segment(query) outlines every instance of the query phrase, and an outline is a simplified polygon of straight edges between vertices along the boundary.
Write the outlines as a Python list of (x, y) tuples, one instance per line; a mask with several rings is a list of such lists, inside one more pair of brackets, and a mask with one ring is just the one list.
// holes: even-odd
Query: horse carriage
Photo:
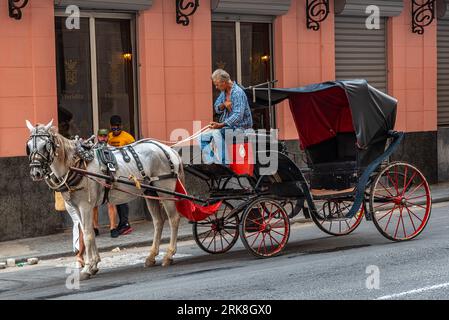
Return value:
[[(193, 222), (193, 233), (200, 248), (209, 253), (222, 253), (228, 251), (240, 237), (245, 247), (256, 257), (269, 257), (277, 254), (286, 246), (290, 231), (290, 219), (302, 211), (305, 217), (311, 218), (318, 228), (330, 235), (341, 236), (351, 233), (359, 226), (364, 217), (373, 223), (382, 235), (393, 241), (411, 240), (420, 234), (429, 220), (431, 209), (431, 198), (430, 189), (425, 177), (415, 166), (404, 162), (389, 162), (389, 158), (399, 146), (404, 138), (404, 133), (394, 131), (397, 103), (395, 99), (377, 90), (363, 80), (329, 82), (293, 89), (273, 89), (269, 83), (247, 88), (246, 92), (252, 108), (269, 108), (288, 99), (292, 116), (299, 136), (299, 141), (307, 167), (301, 168), (292, 160), (284, 145), (276, 149), (257, 150), (253, 155), (247, 143), (234, 145), (231, 149), (234, 156), (239, 148), (243, 148), (247, 154), (242, 163), (232, 163), (230, 167), (217, 164), (208, 165), (200, 164), (186, 165), (185, 170), (206, 182), (209, 187), (209, 201), (221, 201), (221, 205), (215, 214)], [(259, 160), (268, 153), (277, 157), (277, 169), (268, 173)], [(238, 204), (231, 206), (231, 200)], [(253, 158), (256, 162), (251, 166)]]
[[(176, 210), (192, 223), (194, 238), (201, 249), (212, 254), (223, 253), (231, 249), (240, 237), (247, 250), (257, 257), (270, 257), (279, 254), (286, 245), (290, 234), (290, 220), (301, 212), (323, 231), (333, 236), (344, 236), (354, 231), (364, 218), (372, 222), (383, 236), (394, 241), (411, 240), (421, 233), (429, 220), (431, 211), (431, 198), (430, 189), (425, 177), (415, 166), (404, 162), (390, 162), (389, 159), (404, 139), (404, 133), (393, 131), (396, 117), (397, 100), (375, 89), (364, 80), (329, 82), (291, 89), (272, 88), (272, 82), (245, 89), (252, 108), (272, 108), (287, 99), (298, 134), (300, 145), (306, 166), (299, 166), (291, 158), (291, 154), (283, 144), (253, 149), (254, 140), (259, 138), (257, 134), (247, 136), (228, 147), (235, 160), (230, 165), (214, 164), (181, 164), (178, 154), (172, 149), (150, 140), (143, 140), (128, 148), (136, 162), (132, 162), (130, 156), (122, 165), (120, 178), (102, 173), (99, 167), (79, 161), (64, 171), (53, 164), (60, 139), (49, 133), (50, 124), (45, 127), (33, 127), (29, 124), (31, 135), (28, 145), (32, 175), (37, 181), (45, 178), (51, 189), (69, 191), (77, 176), (96, 178), (107, 182), (109, 189), (114, 185), (125, 185), (126, 191), (115, 187), (112, 192), (124, 191), (131, 194), (136, 188), (146, 190), (144, 198), (163, 201), (165, 209), (173, 211), (175, 202)], [(206, 196), (189, 195), (175, 170), (178, 166), (204, 182), (209, 188)], [(147, 177), (141, 160), (151, 156), (156, 168), (156, 177)], [(98, 253), (90, 252), (91, 266), (84, 272), (95, 275), (99, 258)], [(98, 204), (107, 192), (99, 188), (89, 195), (89, 201)], [(80, 198), (79, 210), (87, 215), (92, 206)], [(153, 263), (160, 247), (154, 243), (148, 260)], [(136, 163), (141, 177), (130, 179), (122, 176), (135, 172)], [(169, 261), (176, 250), (176, 239), (172, 239), (170, 252)], [(120, 148), (113, 151), (125, 158), (126, 150)], [(61, 178), (55, 178), (57, 172), (68, 172)], [(265, 159), (275, 159), (275, 167)], [(152, 150), (144, 150), (144, 145), (151, 145)], [(116, 202), (125, 200), (115, 195)], [(158, 182), (167, 178), (167, 184)], [(44, 145), (37, 144), (39, 138)], [(93, 194), (97, 200), (90, 200)]]

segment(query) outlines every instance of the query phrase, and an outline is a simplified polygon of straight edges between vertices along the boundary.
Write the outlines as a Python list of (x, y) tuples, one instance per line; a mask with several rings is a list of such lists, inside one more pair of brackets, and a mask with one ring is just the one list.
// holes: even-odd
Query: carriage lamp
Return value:
[(132, 54), (130, 53), (124, 53), (123, 55), (123, 59), (127, 61), (131, 61), (132, 59)]
[(187, 1), (183, 0), (175, 0), (176, 2), (176, 20), (177, 24), (181, 24), (184, 26), (188, 26), (190, 22), (189, 16), (193, 15), (195, 13), (199, 6), (199, 0), (191, 0)]
[(29, 0), (8, 0), (9, 12), (9, 16), (14, 19), (19, 20), (22, 18), (22, 12), (21, 10), (27, 5)]

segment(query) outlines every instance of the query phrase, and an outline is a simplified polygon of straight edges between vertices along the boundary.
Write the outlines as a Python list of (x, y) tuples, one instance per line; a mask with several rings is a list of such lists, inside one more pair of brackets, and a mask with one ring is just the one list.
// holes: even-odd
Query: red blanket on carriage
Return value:
[[(210, 216), (215, 214), (218, 211), (222, 204), (222, 200), (216, 203), (208, 206), (202, 206), (194, 203), (190, 200), (184, 199), (179, 199), (176, 203), (176, 207), (179, 213), (185, 217), (190, 221), (198, 222), (205, 219)], [(187, 195), (187, 191), (181, 181), (178, 178), (177, 182), (175, 192)]]

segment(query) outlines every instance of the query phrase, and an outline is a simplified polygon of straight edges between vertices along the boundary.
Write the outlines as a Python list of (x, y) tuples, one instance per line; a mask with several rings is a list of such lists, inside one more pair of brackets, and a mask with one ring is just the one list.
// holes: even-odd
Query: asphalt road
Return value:
[(214, 256), (202, 252), (193, 241), (180, 242), (174, 266), (164, 268), (159, 265), (152, 268), (143, 268), (143, 262), (150, 248), (134, 248), (115, 253), (103, 254), (98, 275), (90, 280), (82, 282), (79, 289), (66, 286), (67, 277), (75, 277), (72, 269), (73, 257), (44, 261), (35, 266), (18, 267), (0, 270), (0, 299), (181, 299), (378, 299), (449, 299), (449, 203), (434, 204), (431, 218), (425, 230), (417, 239), (408, 242), (394, 243), (382, 237), (371, 222), (364, 221), (352, 235), (337, 238), (323, 234), (312, 224), (294, 224), (287, 248), (282, 255), (271, 259), (255, 259), (247, 252), (239, 241), (234, 249), (224, 255)]

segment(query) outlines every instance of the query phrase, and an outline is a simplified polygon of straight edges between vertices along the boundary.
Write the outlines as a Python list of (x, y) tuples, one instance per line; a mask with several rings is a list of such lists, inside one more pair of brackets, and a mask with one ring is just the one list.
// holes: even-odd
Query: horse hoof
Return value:
[(154, 259), (147, 258), (145, 262), (145, 267), (152, 267), (156, 264), (156, 260)]
[(162, 263), (162, 267), (167, 267), (173, 264), (173, 259), (164, 259)]
[(91, 270), (91, 275), (96, 275), (98, 273), (99, 269), (97, 268), (95, 268)]
[(81, 272), (80, 275), (80, 281), (90, 280), (89, 279), (91, 278), (91, 274), (85, 272)]

